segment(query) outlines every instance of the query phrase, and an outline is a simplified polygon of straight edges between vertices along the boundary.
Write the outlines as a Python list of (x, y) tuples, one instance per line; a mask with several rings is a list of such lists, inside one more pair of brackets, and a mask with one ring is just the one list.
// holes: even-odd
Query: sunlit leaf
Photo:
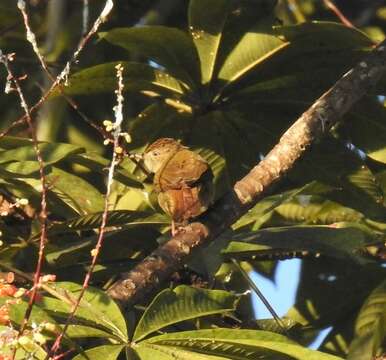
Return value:
[(353, 341), (350, 346), (348, 358), (350, 360), (370, 360), (374, 358), (386, 335), (386, 282), (384, 281), (374, 290), (373, 290), (362, 306), (355, 324), (355, 336)]
[[(292, 359), (305, 360), (337, 360), (341, 358), (305, 348), (289, 340), (285, 337), (271, 332), (247, 330), (227, 329), (217, 328), (219, 329), (190, 331), (166, 334), (150, 338), (138, 344), (137, 350), (141, 356), (142, 348), (147, 350), (146, 354), (151, 354), (150, 349), (161, 351), (170, 355), (164, 359), (172, 359), (172, 351), (177, 354), (181, 350), (181, 356), (187, 356), (185, 352), (190, 352), (195, 355), (197, 354), (204, 354), (208, 356), (216, 356), (221, 358), (238, 359), (256, 359), (260, 357), (271, 360), (288, 360)], [(157, 353), (154, 351), (153, 356)]]
[(159, 294), (148, 307), (137, 325), (133, 338), (134, 341), (138, 341), (149, 334), (169, 325), (181, 321), (198, 317), (228, 312), (235, 309), (238, 296), (232, 294), (225, 291), (217, 290), (209, 290), (201, 289), (185, 286), (180, 286), (172, 290), (166, 289)]
[[(77, 322), (83, 325), (92, 326), (108, 332), (114, 337), (125, 341), (127, 338), (126, 322), (117, 304), (102, 291), (95, 288), (89, 288), (86, 291), (78, 309), (75, 314), (75, 318)], [(74, 304), (81, 290), (81, 286), (74, 283), (62, 282), (49, 285), (60, 295), (61, 299), (46, 296), (42, 298), (41, 306), (53, 316), (66, 319), (71, 311)]]
[(85, 351), (83, 353), (79, 354), (72, 359), (75, 360), (91, 360), (89, 359), (98, 360), (113, 360), (117, 359), (119, 355), (122, 351), (124, 347), (123, 345), (101, 345), (103, 346), (98, 346)]
[(216, 59), (220, 44), (223, 27), (229, 12), (231, 9), (231, 2), (226, 0), (212, 0), (210, 7), (206, 0), (192, 0), (189, 4), (189, 9), (188, 13), (189, 21), (189, 30), (199, 55), (201, 66), (201, 81), (203, 85), (208, 84), (211, 80), (213, 75)]

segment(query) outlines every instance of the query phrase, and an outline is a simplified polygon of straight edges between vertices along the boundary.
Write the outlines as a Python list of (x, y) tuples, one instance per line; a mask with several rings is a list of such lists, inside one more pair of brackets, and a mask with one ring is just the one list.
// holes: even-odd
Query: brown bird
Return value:
[(176, 228), (186, 225), (190, 219), (194, 218), (205, 212), (212, 202), (213, 196), (213, 174), (211, 169), (207, 162), (198, 154), (190, 150), (172, 138), (160, 138), (150, 145), (145, 151), (143, 155), (144, 163), (147, 169), (154, 174), (154, 184), (155, 190), (158, 194), (158, 201), (160, 206), (172, 219), (172, 235), (176, 234)]

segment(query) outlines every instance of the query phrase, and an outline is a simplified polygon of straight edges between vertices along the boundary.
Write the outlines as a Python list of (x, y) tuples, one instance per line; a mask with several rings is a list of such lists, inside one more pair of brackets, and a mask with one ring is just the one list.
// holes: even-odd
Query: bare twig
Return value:
[(55, 341), (47, 355), (47, 360), (50, 355), (55, 355), (59, 348), (64, 335), (73, 319), (88, 286), (97, 261), (98, 256), (103, 243), (109, 208), (109, 198), (113, 181), (113, 177), (116, 165), (118, 161), (118, 157), (122, 150), (119, 143), (121, 132), (121, 126), (123, 119), (123, 111), (122, 113), (124, 97), (122, 96), (124, 87), (123, 80), (123, 68), (121, 64), (116, 66), (117, 70), (118, 88), (116, 91), (117, 95), (117, 104), (114, 108), (115, 119), (113, 137), (114, 135), (113, 154), (108, 173), (106, 191), (105, 195), (104, 210), (102, 216), (102, 220), (96, 245), (92, 252), (92, 260), (88, 271), (84, 279), (82, 288), (70, 314), (68, 316), (61, 332), (57, 337)]
[[(26, 5), (24, 0), (18, 0), (18, 7), (22, 14), (27, 34), (27, 39), (31, 44), (35, 53), (38, 58), (41, 65), (43, 69), (54, 85), (57, 80), (54, 76), (50, 71), (43, 56), (40, 52), (38, 46), (35, 35), (31, 29), (29, 22), (29, 18), (26, 9)], [(87, 117), (79, 108), (75, 101), (71, 98), (65, 94), (64, 86), (58, 81), (57, 86), (58, 90), (59, 88), (60, 93), (71, 107), (78, 113), (85, 122), (95, 129), (105, 138), (110, 138), (110, 134), (101, 127), (96, 124)]]
[(270, 313), (281, 330), (287, 335), (287, 331), (285, 326), (283, 322), (269, 302), (264, 295), (260, 290), (256, 284), (249, 276), (242, 266), (235, 258), (231, 258), (232, 263), (235, 265), (243, 277), (247, 282), (250, 287), (255, 293)]
[[(44, 171), (44, 164), (35, 130), (30, 111), (22, 91), (18, 78), (14, 76), (8, 61), (12, 60), (12, 55), (5, 55), (0, 51), (0, 60), (4, 65), (8, 74), (7, 78), (8, 84), (13, 85), (19, 97), (21, 107), (25, 113), (34, 148), (39, 165), (39, 171), (42, 190), (41, 191), (41, 210), (39, 218), (41, 225), (41, 234), (40, 238), (38, 259), (33, 280), (33, 285), (27, 308), (19, 330), (18, 337), (22, 335), (28, 323), (36, 297), (39, 286), (44, 254), (45, 243), (47, 238), (46, 229), (47, 231), (47, 203), (46, 199), (47, 195), (47, 186)], [(17, 349), (16, 348), (13, 354), (13, 358), (15, 357)]]
[(344, 25), (348, 27), (352, 28), (356, 27), (351, 23), (351, 21), (347, 19), (344, 15), (334, 3), (332, 0), (323, 0), (326, 7), (330, 9), (339, 19)]
[(201, 222), (196, 222), (185, 227), (184, 232), (180, 232), (158, 248), (127, 274), (123, 279), (118, 281), (108, 290), (109, 294), (124, 306), (131, 306), (144, 298), (146, 294), (155, 289), (197, 249), (212, 240), (224, 231), (272, 189), (273, 185), (284, 177), (313, 142), (327, 134), (330, 128), (337, 123), (356, 101), (360, 99), (378, 80), (385, 70), (386, 60), (386, 39), (365, 59), (348, 72), (329, 90), (324, 94), (286, 131), (277, 144), (261, 162), (257, 165), (241, 180), (234, 185), (233, 191), (227, 194), (202, 216)]
[[(98, 30), (101, 24), (105, 22), (113, 7), (113, 0), (106, 0), (105, 4), (103, 9), (90, 30), (80, 41), (75, 52), (73, 54), (71, 58), (66, 64), (49, 89), (43, 95), (33, 106), (28, 109), (32, 115), (47, 99), (62, 81), (66, 81), (69, 74), (71, 65), (76, 62), (81, 52), (87, 43), (90, 39)], [(26, 114), (14, 122), (0, 133), (0, 139), (7, 134), (13, 129), (26, 121)]]

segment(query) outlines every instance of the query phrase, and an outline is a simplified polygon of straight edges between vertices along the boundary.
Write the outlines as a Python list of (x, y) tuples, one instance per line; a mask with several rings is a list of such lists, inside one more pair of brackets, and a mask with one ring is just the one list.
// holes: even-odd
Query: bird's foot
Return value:
[(176, 224), (173, 220), (172, 225), (171, 232), (172, 236), (177, 236), (175, 235), (181, 234), (185, 232), (186, 232), (185, 226), (180, 224), (176, 225)]

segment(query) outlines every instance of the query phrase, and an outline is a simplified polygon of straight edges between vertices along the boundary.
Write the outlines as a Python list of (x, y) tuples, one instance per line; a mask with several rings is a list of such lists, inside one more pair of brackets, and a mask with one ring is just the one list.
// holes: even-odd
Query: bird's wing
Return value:
[(198, 154), (187, 149), (182, 149), (168, 160), (155, 176), (155, 182), (160, 191), (165, 191), (171, 189), (180, 189), (184, 187), (191, 186), (201, 178), (203, 174), (209, 171), (211, 172), (207, 162)]

